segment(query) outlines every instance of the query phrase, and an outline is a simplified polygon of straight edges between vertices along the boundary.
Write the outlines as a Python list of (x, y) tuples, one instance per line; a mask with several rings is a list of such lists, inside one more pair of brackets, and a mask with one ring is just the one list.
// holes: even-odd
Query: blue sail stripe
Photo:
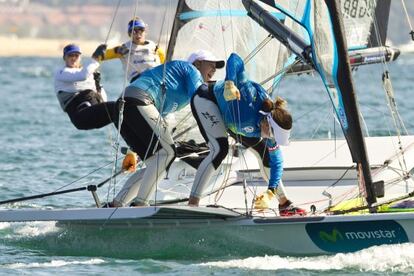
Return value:
[(305, 25), (303, 23), (302, 20), (296, 18), (295, 15), (290, 12), (286, 10), (281, 6), (278, 4), (274, 3), (274, 7), (280, 11), (282, 13), (290, 18), (297, 23), (303, 26)]
[(354, 45), (356, 46), (348, 47), (348, 51), (352, 51), (359, 50), (367, 49), (368, 48), (367, 45)]
[[(180, 20), (186, 21), (189, 20), (202, 17), (216, 17), (223, 16), (242, 17), (247, 16), (247, 11), (243, 10), (208, 10), (204, 11), (192, 11), (184, 12), (179, 15)], [(285, 14), (278, 12), (271, 12), (271, 14), (280, 20), (284, 20), (286, 18)]]

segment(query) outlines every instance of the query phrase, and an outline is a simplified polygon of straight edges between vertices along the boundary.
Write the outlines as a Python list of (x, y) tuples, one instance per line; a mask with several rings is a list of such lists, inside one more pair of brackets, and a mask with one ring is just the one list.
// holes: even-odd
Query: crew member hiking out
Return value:
[(100, 65), (97, 56), (93, 56), (93, 58), (83, 66), (81, 63), (81, 51), (79, 46), (74, 44), (69, 44), (63, 48), (63, 58), (66, 64), (56, 71), (54, 77), (54, 83), (55, 91), (61, 107), (68, 115), (74, 126), (79, 129), (84, 130), (99, 128), (107, 125), (112, 122), (116, 103), (114, 102), (106, 102), (107, 98), (105, 90), (101, 86), (99, 82), (99, 75), (96, 71)]

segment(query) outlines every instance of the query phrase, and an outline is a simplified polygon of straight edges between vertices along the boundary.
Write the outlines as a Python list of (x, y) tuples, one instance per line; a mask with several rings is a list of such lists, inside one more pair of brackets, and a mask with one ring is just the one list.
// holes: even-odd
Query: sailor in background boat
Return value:
[[(223, 68), (225, 62), (217, 58), (210, 52), (202, 50), (190, 55), (188, 61), (172, 61), (144, 72), (124, 90), (125, 103), (122, 123), (120, 132), (123, 138), (133, 151), (137, 153), (146, 165), (146, 169), (142, 177), (137, 177), (139, 171), (130, 177), (113, 201), (107, 207), (116, 207), (128, 205), (134, 199), (133, 205), (138, 206), (148, 205), (150, 197), (155, 190), (157, 183), (164, 178), (176, 155), (174, 142), (171, 136), (171, 132), (164, 117), (169, 114), (179, 110), (188, 105), (190, 100), (197, 90), (207, 90), (206, 82), (212, 78), (217, 68)], [(129, 169), (131, 165), (127, 162), (123, 162), (123, 169)]]
[(112, 59), (119, 58), (123, 64), (123, 68), (129, 82), (133, 81), (144, 71), (164, 63), (165, 59), (165, 53), (157, 44), (150, 40), (146, 40), (148, 25), (141, 19), (137, 17), (129, 21), (128, 26), (128, 34), (132, 39), (119, 46), (106, 50), (107, 45), (105, 44), (99, 45), (96, 51), (100, 53), (99, 57), (100, 61), (108, 60)]
[(112, 122), (113, 114), (115, 110), (115, 102), (106, 102), (107, 98), (105, 90), (101, 87), (99, 73), (97, 70), (100, 65), (95, 54), (83, 67), (81, 63), (81, 51), (79, 46), (74, 44), (69, 44), (63, 48), (63, 58), (65, 62), (64, 66), (56, 71), (54, 77), (54, 86), (57, 97), (62, 108), (68, 115), (71, 121), (76, 128), (84, 130), (99, 128), (107, 125)]
[(210, 149), (209, 154), (200, 165), (197, 171), (189, 200), (189, 205), (197, 206), (210, 179), (228, 153), (229, 147), (227, 133), (244, 146), (251, 149), (259, 160), (262, 175), (268, 182), (268, 190), (255, 199), (255, 209), (268, 209), (270, 202), (273, 198), (278, 198), (280, 215), (284, 216), (298, 214), (305, 214), (304, 210), (293, 206), (286, 196), (281, 179), (283, 170), (283, 160), (280, 146), (288, 143), (289, 133), (292, 126), (292, 119), (290, 114), (283, 106), (287, 103), (279, 97), (274, 104), (265, 90), (258, 84), (248, 80), (242, 59), (238, 55), (233, 53), (227, 61), (225, 82), (218, 82), (208, 90), (198, 90), (191, 100), (191, 107), (201, 132)]

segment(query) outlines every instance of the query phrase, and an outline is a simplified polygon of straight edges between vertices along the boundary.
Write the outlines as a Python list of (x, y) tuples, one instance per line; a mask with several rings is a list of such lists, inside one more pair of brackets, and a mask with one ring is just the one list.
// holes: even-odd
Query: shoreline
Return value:
[[(91, 56), (97, 46), (103, 43), (102, 41), (79, 40), (75, 39), (74, 40), (66, 39), (53, 39), (31, 38), (19, 38), (15, 36), (0, 36), (0, 57), (23, 57), (27, 56), (40, 57), (62, 57), (62, 50), (64, 46), (70, 43), (75, 43), (80, 46), (81, 49), (84, 56)], [(403, 53), (414, 53), (414, 43), (408, 43), (396, 46)], [(119, 41), (109, 41), (108, 46), (114, 46), (120, 43)]]
[(90, 56), (94, 51), (98, 45), (102, 44), (102, 42), (96, 41), (60, 39), (20, 38), (13, 36), (0, 36), (0, 57), (22, 57), (26, 56), (47, 57), (62, 57), (62, 50), (64, 46), (70, 43), (75, 43), (80, 46), (83, 55)]

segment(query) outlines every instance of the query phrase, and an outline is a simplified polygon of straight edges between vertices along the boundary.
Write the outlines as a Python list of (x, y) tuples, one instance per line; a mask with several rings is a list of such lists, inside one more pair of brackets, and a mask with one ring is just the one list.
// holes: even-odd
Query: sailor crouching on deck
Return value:
[(270, 200), (277, 198), (279, 202), (279, 211), (282, 216), (298, 214), (303, 215), (305, 211), (292, 205), (285, 194), (282, 182), (283, 164), (282, 152), (279, 146), (287, 143), (292, 123), (292, 117), (283, 106), (286, 102), (279, 98), (273, 103), (266, 91), (258, 84), (248, 80), (244, 67), (243, 61), (238, 55), (233, 53), (227, 60), (225, 82), (221, 81), (216, 83), (213, 88), (208, 91), (198, 90), (191, 102), (192, 111), (202, 134), (209, 146), (210, 150), (209, 154), (200, 165), (197, 171), (189, 200), (189, 205), (197, 206), (212, 176), (226, 156), (229, 148), (227, 134), (228, 133), (238, 142), (247, 148), (251, 149), (259, 161), (261, 173), (264, 179), (268, 181), (268, 190), (255, 199), (255, 209), (269, 209)]
[(108, 206), (113, 207), (124, 206), (133, 200), (134, 206), (143, 206), (148, 205), (150, 197), (155, 190), (156, 186), (165, 176), (176, 155), (174, 142), (164, 116), (183, 108), (189, 104), (191, 98), (197, 91), (206, 87), (204, 83), (211, 79), (217, 68), (224, 68), (224, 61), (217, 59), (211, 52), (200, 50), (190, 56), (188, 61), (172, 61), (145, 71), (125, 89), (124, 96), (125, 103), (121, 130), (121, 135), (132, 150), (136, 152), (146, 165), (146, 169), (142, 177), (139, 177), (140, 171), (137, 172), (128, 179), (123, 188)]
[(107, 98), (106, 93), (99, 83), (99, 72), (96, 72), (100, 64), (97, 60), (97, 55), (95, 52), (92, 60), (83, 66), (81, 64), (81, 51), (78, 45), (70, 44), (63, 48), (63, 58), (66, 64), (55, 72), (54, 81), (55, 91), (60, 104), (62, 108), (68, 115), (71, 121), (76, 128), (84, 130), (99, 128), (107, 125), (112, 122), (113, 114), (115, 110), (115, 102), (106, 102)]

